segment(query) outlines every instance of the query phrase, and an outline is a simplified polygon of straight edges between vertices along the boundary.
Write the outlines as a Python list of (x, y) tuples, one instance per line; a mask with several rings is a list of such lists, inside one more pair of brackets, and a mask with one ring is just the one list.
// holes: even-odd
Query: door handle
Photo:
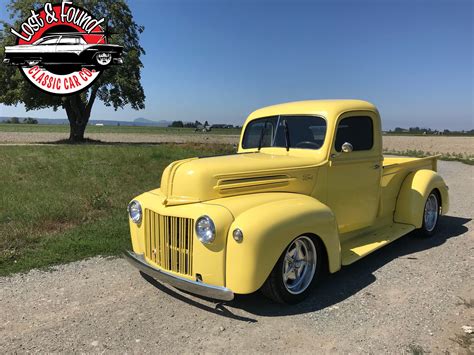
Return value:
[(380, 167), (380, 165), (378, 164), (376, 164), (372, 167), (375, 169), (379, 169)]

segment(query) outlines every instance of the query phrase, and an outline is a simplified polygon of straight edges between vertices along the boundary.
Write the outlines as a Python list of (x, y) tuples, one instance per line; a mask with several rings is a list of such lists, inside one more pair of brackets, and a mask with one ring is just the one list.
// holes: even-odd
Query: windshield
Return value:
[(242, 145), (244, 149), (264, 147), (280, 147), (309, 149), (318, 149), (323, 145), (326, 132), (326, 121), (322, 118), (317, 116), (299, 115), (280, 115), (261, 118), (251, 121), (247, 126), (244, 135)]
[(53, 36), (55, 37), (49, 36), (51, 37), (44, 37), (39, 39), (33, 43), (33, 45), (37, 45), (40, 44), (45, 45), (52, 44), (56, 44), (56, 43), (59, 38), (58, 36)]

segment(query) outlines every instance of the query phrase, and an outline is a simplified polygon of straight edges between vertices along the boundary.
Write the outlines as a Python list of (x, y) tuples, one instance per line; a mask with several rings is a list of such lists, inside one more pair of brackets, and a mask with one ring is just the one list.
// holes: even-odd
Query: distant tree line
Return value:
[(176, 121), (174, 121), (167, 127), (180, 128), (192, 128), (196, 129), (211, 128), (234, 128), (234, 126), (230, 124), (216, 124), (210, 125), (207, 120), (203, 123), (199, 121), (191, 122), (184, 122), (180, 120)]
[(433, 135), (456, 136), (463, 136), (461, 135), (470, 136), (474, 136), (474, 129), (468, 130), (464, 130), (460, 131), (444, 129), (445, 130), (434, 130), (429, 128), (417, 127), (411, 127), (407, 129), (401, 127), (397, 127), (393, 130), (386, 131), (387, 134), (404, 135)]
[(38, 124), (38, 120), (35, 119), (30, 117), (24, 118), (22, 122), (18, 117), (12, 117), (9, 119), (1, 121), (4, 123), (11, 124), (22, 124), (20, 123), (27, 124)]

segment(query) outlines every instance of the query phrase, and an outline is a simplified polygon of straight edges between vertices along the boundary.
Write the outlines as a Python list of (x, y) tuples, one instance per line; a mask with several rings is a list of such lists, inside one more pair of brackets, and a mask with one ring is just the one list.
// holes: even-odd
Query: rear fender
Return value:
[(439, 190), (441, 201), (441, 210), (442, 214), (446, 214), (449, 208), (449, 200), (448, 189), (442, 177), (432, 170), (422, 169), (411, 173), (406, 177), (402, 185), (397, 201), (395, 213), (394, 217), (394, 221), (398, 223), (411, 224), (417, 228), (421, 228), (424, 208), (428, 196), (431, 191), (435, 189)]
[[(340, 255), (340, 245), (336, 222), (332, 211), (325, 205), (311, 197), (301, 195), (289, 200), (271, 202), (251, 208), (238, 216), (229, 229), (226, 260), (226, 286), (235, 292), (244, 294), (253, 292), (259, 289), (265, 281), (283, 252), (293, 239), (302, 234), (313, 234), (319, 237), (323, 242), (327, 252), (329, 268), (330, 272), (335, 272), (340, 269), (341, 262)], [(242, 229), (244, 238), (242, 242), (235, 241), (232, 236), (232, 231), (236, 228)]]

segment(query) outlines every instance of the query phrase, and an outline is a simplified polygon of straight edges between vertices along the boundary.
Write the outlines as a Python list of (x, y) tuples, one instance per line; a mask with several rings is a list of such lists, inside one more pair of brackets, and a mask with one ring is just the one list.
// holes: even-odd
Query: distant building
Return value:
[(95, 126), (98, 126), (101, 127), (105, 125), (102, 123), (96, 123)]
[(216, 128), (225, 129), (234, 128), (233, 125), (225, 124), (214, 124), (210, 127), (212, 128)]

